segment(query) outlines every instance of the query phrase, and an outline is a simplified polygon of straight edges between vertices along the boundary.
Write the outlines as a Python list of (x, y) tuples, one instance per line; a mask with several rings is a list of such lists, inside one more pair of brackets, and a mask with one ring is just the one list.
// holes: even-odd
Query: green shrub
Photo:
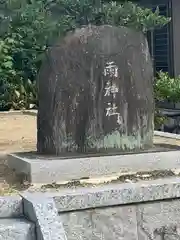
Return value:
[(171, 78), (168, 74), (169, 73), (159, 72), (157, 75), (157, 77), (154, 86), (155, 96), (157, 101), (162, 101), (167, 100), (171, 102), (176, 103), (180, 101), (180, 76), (175, 78)]
[(31, 82), (33, 81), (29, 80), (26, 82), (24, 84), (21, 78), (18, 83), (12, 88), (11, 89), (11, 95), (10, 100), (12, 108), (16, 110), (25, 109), (37, 108), (38, 101), (37, 100), (37, 95), (36, 82)]
[(170, 102), (175, 103), (180, 102), (180, 76), (175, 78), (171, 78), (168, 73), (160, 72), (158, 73), (154, 83), (154, 90), (156, 103), (155, 118), (155, 128), (158, 128), (165, 122), (166, 118), (160, 114), (158, 106), (158, 102), (162, 102), (166, 100), (167, 100)]
[(18, 74), (17, 73), (17, 69), (14, 68), (14, 61), (13, 57), (12, 52), (15, 51), (16, 43), (12, 38), (7, 38), (4, 40), (0, 40), (0, 111), (6, 111), (10, 109), (11, 108), (16, 109), (20, 109), (24, 108), (28, 109), (33, 103), (33, 105), (37, 105), (37, 99), (36, 82), (33, 82), (28, 79), (27, 81), (23, 82), (23, 81), (22, 77)]
[(1, 27), (0, 36), (0, 109), (12, 107), (16, 109), (27, 108), (32, 104), (37, 104), (36, 79), (45, 52), (49, 45), (53, 44), (57, 38), (64, 36), (67, 32), (83, 25), (94, 24), (109, 24), (119, 26), (124, 26), (131, 27), (146, 32), (157, 27), (161, 27), (168, 23), (170, 19), (159, 15), (158, 9), (154, 14), (150, 9), (140, 7), (136, 4), (129, 2), (120, 3), (115, 1), (85, 0), (36, 0), (7, 0), (0, 4), (1, 9), (0, 20)]
[(125, 26), (136, 29), (136, 30), (141, 31), (145, 33), (150, 30), (152, 30), (156, 28), (162, 27), (167, 24), (170, 20), (171, 19), (164, 16), (159, 15), (159, 8), (157, 8), (155, 12), (152, 12), (152, 10), (148, 8), (143, 8), (138, 5), (128, 1), (124, 3), (113, 2), (103, 5), (102, 10), (105, 16), (105, 23), (107, 23), (113, 25), (121, 26)]

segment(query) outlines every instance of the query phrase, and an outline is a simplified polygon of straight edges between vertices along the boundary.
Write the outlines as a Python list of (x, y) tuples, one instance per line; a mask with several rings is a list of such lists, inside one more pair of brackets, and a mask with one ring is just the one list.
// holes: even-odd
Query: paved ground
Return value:
[[(0, 195), (7, 194), (15, 191), (12, 189), (20, 189), (24, 187), (19, 184), (16, 183), (17, 181), (16, 177), (13, 171), (9, 170), (6, 165), (5, 162), (6, 162), (3, 156), (7, 153), (12, 152), (31, 151), (36, 149), (36, 117), (22, 114), (12, 114), (12, 115), (5, 113), (0, 113)], [(17, 185), (15, 186), (12, 185)]]
[(0, 116), (0, 151), (1, 153), (6, 152), (27, 151), (35, 150), (36, 148), (36, 117), (22, 114), (10, 115), (1, 113)]

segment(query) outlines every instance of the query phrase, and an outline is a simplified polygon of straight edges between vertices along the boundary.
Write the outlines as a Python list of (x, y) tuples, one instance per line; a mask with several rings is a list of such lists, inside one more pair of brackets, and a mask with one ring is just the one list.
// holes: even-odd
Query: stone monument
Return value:
[(70, 152), (75, 153), (120, 152), (138, 150), (152, 147), (153, 141), (154, 102), (153, 97), (153, 70), (147, 42), (143, 34), (124, 27), (115, 27), (106, 25), (104, 26), (89, 26), (70, 33), (62, 40), (53, 47), (49, 48), (46, 55), (46, 59), (41, 68), (38, 79), (39, 99), (39, 108), (37, 124), (38, 131), (37, 136), (37, 147), (38, 153), (59, 155)]

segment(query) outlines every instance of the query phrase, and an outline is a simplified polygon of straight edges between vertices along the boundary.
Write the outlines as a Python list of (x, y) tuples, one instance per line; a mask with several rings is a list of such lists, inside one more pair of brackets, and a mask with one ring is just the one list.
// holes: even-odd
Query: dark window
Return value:
[[(153, 32), (148, 32), (147, 37), (149, 45), (150, 51), (154, 64), (154, 72), (156, 75), (156, 72), (161, 71), (167, 72), (172, 76), (174, 76), (173, 54), (173, 38), (172, 25), (173, 23), (172, 20), (169, 24), (160, 29), (157, 29)], [(148, 6), (152, 5), (151, 6), (154, 11), (158, 5), (160, 13), (160, 14), (165, 16), (168, 17), (172, 17), (172, 15), (171, 0), (150, 0), (147, 2), (152, 2)], [(159, 103), (159, 107), (166, 108), (175, 108), (175, 104), (169, 102), (169, 101), (166, 101)]]
[[(173, 75), (173, 67), (172, 46), (172, 22), (169, 23), (169, 24), (164, 27), (160, 29), (156, 29), (154, 32), (148, 33), (148, 39), (150, 50), (154, 64), (154, 70), (155, 72), (160, 71), (168, 72), (172, 77)], [(166, 3), (162, 4), (157, 4), (152, 5), (152, 9), (154, 10), (158, 7), (159, 7), (160, 15), (163, 15), (167, 17), (171, 17), (172, 16), (171, 11), (171, 1), (167, 1)]]

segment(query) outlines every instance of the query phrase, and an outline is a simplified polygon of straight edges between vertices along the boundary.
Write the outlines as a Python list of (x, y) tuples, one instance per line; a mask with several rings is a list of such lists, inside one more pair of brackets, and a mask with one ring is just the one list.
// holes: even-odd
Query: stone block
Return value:
[(35, 232), (35, 228), (34, 224), (23, 219), (0, 219), (0, 240), (36, 240)]
[(59, 215), (57, 210), (53, 199), (44, 197), (41, 194), (41, 197), (33, 197), (29, 195), (25, 196), (23, 196), (24, 208), (24, 213), (27, 218), (32, 221), (36, 223), (36, 226), (37, 240), (67, 240), (65, 232)]
[(72, 189), (64, 191), (54, 193), (54, 199), (59, 212), (68, 211), (79, 210), (91, 208), (112, 206), (129, 204), (141, 202), (154, 201), (168, 199), (176, 198), (180, 197), (180, 178), (172, 178), (168, 179), (163, 179), (159, 180), (147, 181), (136, 183), (130, 184), (132, 183), (118, 184), (110, 184), (99, 187), (93, 188), (88, 188)]
[(149, 204), (143, 204), (138, 206), (137, 209), (138, 234), (138, 239), (141, 240), (159, 240), (163, 239), (168, 240), (176, 240), (180, 239), (180, 200), (169, 200), (171, 201), (156, 202)]
[(87, 210), (74, 212), (64, 213), (61, 216), (66, 232), (67, 240), (121, 240), (137, 240), (137, 231), (136, 216), (136, 212), (134, 207), (129, 206), (121, 207), (119, 206), (114, 208), (110, 207), (109, 208), (93, 209)]
[(0, 197), (0, 218), (4, 218), (19, 217), (23, 215), (23, 213), (22, 198), (19, 196), (3, 196), (5, 197)]
[(153, 118), (154, 114), (153, 79), (153, 72), (152, 63), (147, 41), (143, 33), (137, 32), (130, 28), (111, 26), (106, 25), (96, 26), (91, 25), (68, 33), (66, 37), (56, 42), (55, 46), (48, 49), (46, 56), (39, 71), (38, 80), (38, 106), (37, 129), (37, 151), (40, 153), (58, 155), (69, 152), (73, 153), (122, 152), (129, 150), (141, 149), (153, 146)]

